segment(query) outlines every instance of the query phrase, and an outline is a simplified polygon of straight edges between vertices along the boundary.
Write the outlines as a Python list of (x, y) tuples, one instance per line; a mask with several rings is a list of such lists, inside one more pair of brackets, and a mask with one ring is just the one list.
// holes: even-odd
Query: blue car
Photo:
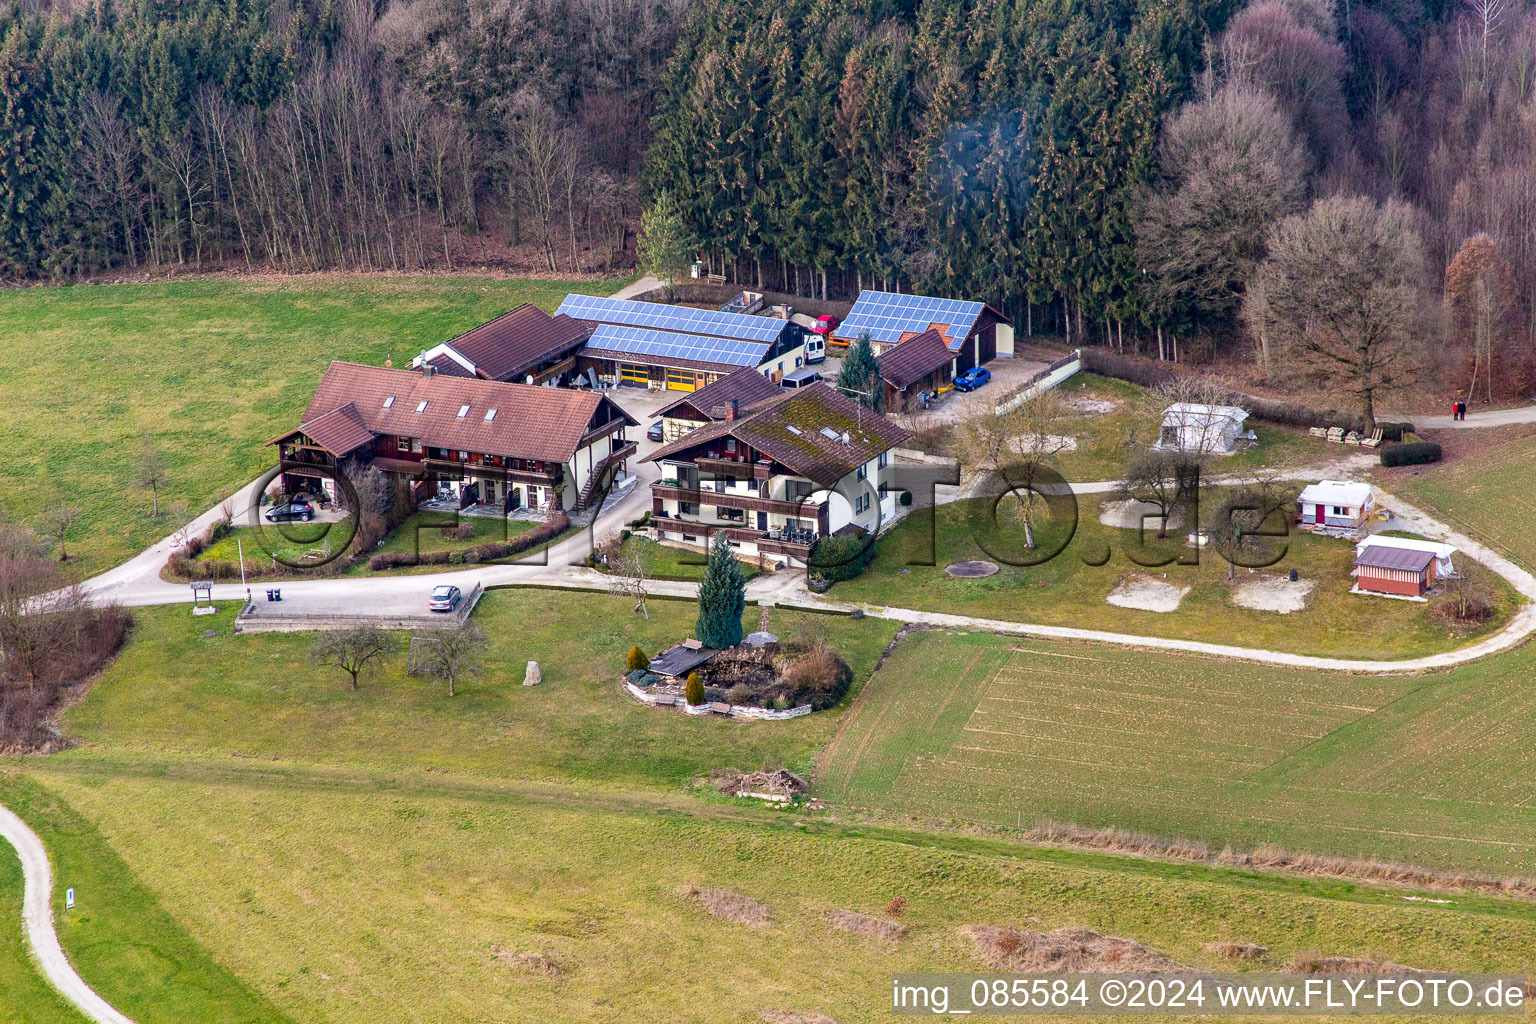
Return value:
[(991, 372), (983, 367), (978, 366), (965, 371), (954, 379), (953, 385), (956, 390), (964, 392), (969, 392), (989, 382), (991, 378)]

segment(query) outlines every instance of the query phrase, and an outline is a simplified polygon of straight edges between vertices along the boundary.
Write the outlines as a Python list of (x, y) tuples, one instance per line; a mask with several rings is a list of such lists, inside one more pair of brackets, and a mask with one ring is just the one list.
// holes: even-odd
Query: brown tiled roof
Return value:
[[(419, 437), (425, 445), (563, 463), (573, 456), (596, 413), (606, 403), (631, 426), (637, 423), (606, 397), (586, 392), (440, 375), (424, 377), (419, 373), (336, 361), (329, 365), (302, 420), (305, 431), (326, 416), (352, 406), (364, 427), (373, 434)], [(457, 416), (461, 406), (469, 406), (464, 417)], [(485, 414), (495, 408), (496, 415), (487, 422)], [(383, 403), (392, 396), (394, 400), (387, 409)]]
[(1424, 571), (1436, 556), (1433, 551), (1394, 547), (1384, 545), (1372, 544), (1363, 548), (1356, 557), (1356, 565), (1391, 570), (1418, 572)]
[(586, 324), (563, 314), (552, 317), (531, 303), (527, 303), (448, 341), (448, 345), (471, 361), (482, 375), (495, 380), (510, 380), (581, 345), (591, 330)]
[(723, 418), (724, 408), (733, 398), (738, 404), (738, 413), (752, 404), (775, 397), (784, 390), (755, 369), (742, 368), (662, 408), (657, 416), (666, 416), (674, 409), (686, 404), (692, 406), (711, 419)]
[(930, 329), (887, 350), (877, 358), (881, 377), (899, 390), (906, 388), (954, 359), (954, 353), (950, 350), (945, 336), (936, 330)]
[(445, 353), (439, 355), (428, 361), (427, 365), (431, 366), (436, 373), (449, 376), (469, 378), (476, 376), (473, 372), (467, 369), (459, 362)]
[(348, 402), (312, 420), (303, 422), (299, 429), (332, 455), (340, 457), (371, 441), (374, 435), (367, 428), (354, 403)]
[[(720, 420), (703, 426), (646, 457), (647, 462), (674, 457), (703, 442), (732, 435), (821, 486), (829, 486), (879, 454), (909, 438), (910, 434), (883, 416), (860, 408), (857, 403), (820, 382), (805, 388), (788, 391), (752, 406), (735, 421)], [(850, 438), (847, 444), (841, 439), (845, 430)], [(824, 427), (836, 436), (822, 433)]]

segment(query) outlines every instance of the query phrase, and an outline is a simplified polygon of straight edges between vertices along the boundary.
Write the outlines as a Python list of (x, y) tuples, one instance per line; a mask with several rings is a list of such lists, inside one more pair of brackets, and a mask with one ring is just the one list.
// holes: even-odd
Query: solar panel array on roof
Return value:
[(648, 302), (571, 294), (562, 303), (556, 312), (578, 319), (605, 324), (616, 324), (748, 341), (770, 343), (777, 339), (786, 326), (786, 321), (775, 318), (729, 313)]
[(769, 342), (747, 341), (621, 325), (603, 324), (596, 328), (588, 342), (588, 348), (621, 353), (637, 357), (667, 358), (754, 368), (761, 363), (769, 347)]
[(899, 343), (903, 334), (924, 332), (933, 324), (948, 325), (944, 332), (950, 349), (957, 351), (984, 309), (984, 303), (964, 300), (939, 298), (867, 290), (861, 292), (849, 313), (836, 332), (839, 337), (855, 338), (866, 331), (874, 342)]

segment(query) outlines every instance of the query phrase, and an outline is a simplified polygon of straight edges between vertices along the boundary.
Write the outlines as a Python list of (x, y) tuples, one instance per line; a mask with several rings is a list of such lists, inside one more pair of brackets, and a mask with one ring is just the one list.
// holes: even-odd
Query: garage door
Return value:
[(647, 367), (638, 364), (620, 363), (619, 368), (620, 381), (637, 383), (644, 385), (648, 383), (648, 374)]
[(693, 371), (668, 368), (666, 378), (667, 390), (690, 391), (697, 389), (697, 379)]

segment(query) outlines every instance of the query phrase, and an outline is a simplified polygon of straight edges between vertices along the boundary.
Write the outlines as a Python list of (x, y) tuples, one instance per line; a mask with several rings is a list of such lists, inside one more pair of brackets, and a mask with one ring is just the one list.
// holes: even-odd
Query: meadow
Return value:
[[(405, 675), (408, 635), (396, 634), (400, 653), (353, 691), (344, 673), (310, 664), (311, 633), (232, 635), (226, 606), (215, 619), (192, 619), (183, 607), (140, 610), (133, 642), (96, 684), (91, 698), (66, 714), (63, 725), (79, 743), (61, 759), (113, 758), (125, 750), (170, 757), (212, 756), (400, 771), (447, 771), (468, 775), (665, 787), (681, 785), (716, 768), (804, 770), (835, 727), (836, 714), (819, 714), (781, 723), (693, 719), (676, 712), (642, 706), (623, 694), (619, 682), (627, 651), (638, 643), (650, 656), (694, 633), (695, 602), (652, 599), (648, 619), (630, 612), (632, 601), (600, 594), (511, 587), (486, 594), (474, 615), (491, 640), (483, 676), (461, 682), (454, 698), (435, 677)], [(856, 681), (867, 679), (899, 624), (770, 608), (767, 628), (787, 638), (810, 630), (829, 641), (851, 665)], [(544, 685), (522, 686), (528, 660), (540, 662)], [(749, 606), (742, 620), (747, 631), (758, 629), (763, 612)], [(200, 636), (211, 620), (220, 626), (215, 639)]]
[[(1515, 606), (1517, 595), (1502, 578), (1491, 576), (1496, 616), (1483, 626), (1449, 627), (1432, 617), (1427, 605), (1352, 594), (1353, 544), (1298, 531), (1285, 539), (1285, 556), (1268, 569), (1232, 569), (1217, 551), (1188, 548), (1182, 528), (1160, 541), (1152, 528), (1143, 532), (1101, 524), (1100, 506), (1110, 495), (1089, 493), (1078, 497), (1075, 515), (1053, 515), (1038, 526), (1038, 548), (1024, 547), (1022, 526), (1007, 517), (1012, 499), (1004, 499), (994, 522), (991, 500), (979, 498), (915, 510), (877, 541), (875, 559), (860, 577), (835, 585), (829, 596), (846, 601), (1014, 621), (1160, 636), (1308, 654), (1360, 658), (1406, 658), (1462, 646), (1500, 627)], [(1284, 614), (1234, 605), (1233, 589), (1259, 579), (1276, 579), (1292, 569), (1315, 584), (1305, 609)], [(1174, 612), (1161, 612), (1113, 606), (1104, 600), (1120, 581), (1138, 578), (1189, 588)], [(953, 578), (944, 572), (952, 562), (989, 559), (1000, 564), (1000, 572), (977, 579)], [(1059, 549), (1058, 555), (1033, 566), (1009, 563), (1039, 559)], [(1206, 507), (1215, 507), (1216, 491), (1201, 494)]]
[(1516, 875), (1536, 874), (1536, 740), (1524, 726), (1536, 712), (1536, 651), (1528, 646), (1497, 658), (1435, 673), (1383, 677), (1284, 669), (1122, 648), (931, 631), (908, 638), (869, 683), (817, 765), (817, 792), (833, 805), (922, 818), (951, 818), (1003, 827), (1028, 827), (1045, 818), (1093, 827), (1112, 826), (1244, 849), (1271, 842), (1296, 851), (1397, 860), (1423, 866)]
[[(568, 291), (612, 292), (615, 281), (514, 280), (470, 277), (383, 277), (323, 276), (274, 282), (210, 280), (167, 283), (7, 289), (0, 294), (0, 419), (9, 424), (12, 448), (0, 469), (0, 503), (13, 518), (39, 525), (50, 508), (66, 501), (81, 513), (67, 544), (79, 574), (107, 569), (169, 533), (177, 524), (164, 512), (180, 501), (192, 515), (214, 505), (274, 462), (266, 442), (295, 423), (324, 368), (334, 359), (403, 366), (419, 351), (530, 300), (551, 311)], [(158, 520), (152, 516), (152, 490), (139, 484), (142, 446), (147, 442), (166, 467)]]
[(1514, 437), (1502, 437), (1497, 432), (1477, 431), (1469, 442), (1458, 439), (1451, 456), (1443, 463), (1379, 473), (1383, 485), (1445, 521), (1487, 543), (1528, 568), (1536, 568), (1536, 436), (1519, 427)]

